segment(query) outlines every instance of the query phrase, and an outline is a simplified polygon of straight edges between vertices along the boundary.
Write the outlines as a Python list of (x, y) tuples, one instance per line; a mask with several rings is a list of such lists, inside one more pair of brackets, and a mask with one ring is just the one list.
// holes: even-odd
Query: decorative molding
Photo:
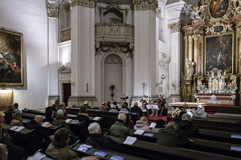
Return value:
[(133, 9), (134, 11), (149, 10), (153, 10), (154, 12), (158, 11), (156, 10), (158, 7), (158, 1), (156, 0), (133, 0)]
[(115, 65), (122, 64), (122, 60), (118, 55), (114, 54), (110, 54), (110, 55), (106, 57), (104, 63), (107, 64), (114, 64)]
[(130, 37), (134, 37), (134, 26), (132, 25), (120, 24), (116, 25), (112, 24), (114, 25), (102, 25), (96, 24), (95, 30), (96, 36), (121, 36)]
[(181, 23), (179, 22), (176, 23), (170, 24), (169, 23), (168, 27), (171, 31), (171, 33), (180, 32), (181, 28)]
[[(231, 31), (233, 31), (232, 27), (231, 29), (232, 25), (233, 24), (228, 24), (230, 23), (226, 24), (218, 22), (217, 22), (215, 23), (210, 27), (207, 27), (206, 29), (206, 33), (204, 34), (210, 33), (214, 35), (217, 34), (215, 35), (220, 35), (225, 33), (230, 30)], [(215, 27), (222, 27), (222, 30), (218, 31), (215, 31)]]
[(72, 7), (79, 6), (91, 8), (95, 8), (95, 3), (96, 5), (97, 0), (69, 0), (69, 2), (71, 6)]
[(47, 9), (47, 13), (48, 17), (54, 18), (58, 18), (58, 15), (59, 11), (58, 6), (52, 7), (48, 5)]
[(60, 31), (61, 41), (62, 42), (66, 41), (71, 40), (71, 28), (66, 28), (68, 29), (64, 29)]

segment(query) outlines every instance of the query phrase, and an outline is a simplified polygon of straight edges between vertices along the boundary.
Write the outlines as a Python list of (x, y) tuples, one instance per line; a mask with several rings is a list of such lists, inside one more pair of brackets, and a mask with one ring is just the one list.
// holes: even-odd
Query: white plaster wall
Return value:
[(25, 108), (25, 107), (37, 109), (38, 108), (44, 108), (47, 106), (48, 82), (47, 53), (47, 15), (45, 1), (27, 0), (22, 1), (18, 0), (0, 0), (0, 26), (5, 28), (10, 29), (23, 33), (23, 43), (24, 65), (24, 87), (18, 88), (13, 88), (13, 101), (19, 103), (21, 109)]
[(58, 54), (59, 60), (59, 67), (63, 66), (61, 65), (71, 66), (71, 41), (67, 41), (65, 42), (60, 43), (58, 44), (59, 56)]

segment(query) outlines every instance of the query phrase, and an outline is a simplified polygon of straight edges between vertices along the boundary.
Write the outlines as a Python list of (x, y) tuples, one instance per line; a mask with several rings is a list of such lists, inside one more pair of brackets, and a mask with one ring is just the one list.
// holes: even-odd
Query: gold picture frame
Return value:
[(222, 71), (226, 70), (226, 73), (229, 74), (234, 74), (235, 65), (234, 62), (234, 55), (235, 51), (234, 44), (235, 43), (234, 38), (234, 33), (225, 33), (227, 34), (206, 36), (205, 39), (205, 45), (204, 64), (204, 73), (206, 76), (207, 71), (214, 69), (212, 68), (217, 68), (218, 70), (222, 70)]
[(21, 33), (6, 30), (4, 28), (0, 29), (0, 86), (23, 86), (24, 84), (24, 78), (23, 80), (24, 75), (23, 56), (23, 34)]

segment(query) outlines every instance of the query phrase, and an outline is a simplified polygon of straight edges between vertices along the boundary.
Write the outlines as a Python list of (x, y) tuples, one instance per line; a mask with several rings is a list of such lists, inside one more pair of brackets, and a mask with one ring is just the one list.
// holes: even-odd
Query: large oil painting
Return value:
[(214, 68), (216, 68), (220, 70), (226, 70), (227, 73), (233, 73), (233, 49), (233, 34), (229, 34), (225, 35), (209, 37), (206, 37), (206, 61), (205, 70), (206, 72), (213, 69)]
[(23, 35), (20, 33), (9, 31), (3, 30), (5, 29), (0, 29), (0, 86), (23, 86)]
[(224, 16), (227, 11), (229, 3), (229, 0), (211, 0), (210, 5), (210, 13), (213, 18), (220, 18)]

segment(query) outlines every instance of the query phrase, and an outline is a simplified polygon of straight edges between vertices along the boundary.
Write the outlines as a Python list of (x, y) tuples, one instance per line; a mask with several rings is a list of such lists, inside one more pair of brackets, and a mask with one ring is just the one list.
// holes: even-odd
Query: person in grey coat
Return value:
[(208, 115), (203, 109), (201, 105), (198, 105), (198, 107), (196, 111), (194, 112), (193, 117), (207, 118), (208, 116)]

